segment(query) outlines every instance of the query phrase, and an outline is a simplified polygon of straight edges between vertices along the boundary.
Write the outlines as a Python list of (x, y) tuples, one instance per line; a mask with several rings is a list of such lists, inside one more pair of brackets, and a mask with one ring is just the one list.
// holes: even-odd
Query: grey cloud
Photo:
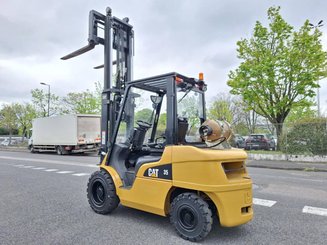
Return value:
[[(28, 1), (27, 5), (25, 1), (13, 0), (6, 12), (0, 12), (0, 27), (1, 31), (0, 38), (0, 58), (11, 58), (31, 56), (37, 56), (52, 57), (66, 46), (70, 46), (70, 44), (79, 41), (84, 32), (82, 25), (86, 25), (88, 15), (75, 0), (73, 4), (56, 1)], [(67, 22), (77, 29), (67, 28)], [(77, 17), (76, 13), (80, 14), (84, 21)]]
[(30, 85), (29, 85), (32, 81), (27, 77), (16, 72), (10, 71), (3, 69), (0, 66), (0, 101), (26, 101), (30, 100)]
[(238, 62), (237, 55), (235, 48), (224, 48), (224, 45), (217, 44), (217, 50), (211, 54), (210, 54), (206, 57), (205, 57), (203, 61), (207, 64), (215, 67), (219, 67), (229, 69), (233, 67)]

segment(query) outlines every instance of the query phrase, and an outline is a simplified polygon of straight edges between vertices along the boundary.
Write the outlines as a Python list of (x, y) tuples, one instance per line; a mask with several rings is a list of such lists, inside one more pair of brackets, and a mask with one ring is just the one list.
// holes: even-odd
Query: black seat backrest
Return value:
[(188, 118), (180, 118), (179, 116), (178, 121), (178, 143), (181, 143), (182, 144), (186, 142), (185, 139), (189, 125), (187, 119)]
[(143, 164), (155, 162), (159, 161), (161, 158), (161, 156), (157, 156), (147, 155), (146, 156), (142, 156), (137, 159), (135, 166), (135, 173), (137, 173), (139, 169)]
[(130, 141), (132, 150), (137, 151), (141, 150), (144, 142), (145, 137), (147, 130), (147, 129), (139, 127), (137, 127), (136, 129), (135, 127), (133, 134), (131, 142)]

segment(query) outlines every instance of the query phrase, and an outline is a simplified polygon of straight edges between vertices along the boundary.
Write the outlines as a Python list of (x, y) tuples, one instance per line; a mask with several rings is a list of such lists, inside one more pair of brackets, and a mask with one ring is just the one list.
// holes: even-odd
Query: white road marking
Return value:
[(292, 175), (297, 176), (310, 177), (310, 175), (301, 173), (289, 173)]
[(87, 173), (77, 173), (75, 174), (71, 174), (74, 176), (78, 176), (79, 177), (84, 176), (88, 176), (91, 174)]
[(73, 171), (59, 171), (55, 173), (61, 174), (64, 174), (73, 173)]
[(314, 214), (316, 215), (327, 216), (327, 209), (315, 207), (308, 206), (304, 206), (303, 210), (301, 211), (304, 213)]
[(96, 160), (94, 164), (88, 164), (76, 162), (70, 162), (51, 160), (44, 159), (28, 158), (14, 157), (4, 156), (0, 156), (0, 159), (12, 160), (25, 161), (33, 162), (48, 163), (63, 165), (76, 166), (86, 167), (95, 168), (99, 168), (99, 166), (95, 165), (99, 162)]
[(272, 207), (275, 203), (276, 205), (276, 201), (268, 200), (263, 199), (253, 198), (253, 204), (258, 205), (269, 207)]
[[(302, 213), (306, 213), (323, 216), (327, 216), (327, 209), (323, 208), (314, 207), (308, 206), (304, 206)], [(36, 170), (43, 170), (47, 172), (53, 172), (57, 171), (56, 173), (61, 174), (69, 174), (74, 172), (72, 171), (59, 171), (57, 170), (59, 169), (47, 169), (43, 167), (37, 167), (28, 165), (24, 165), (18, 164), (20, 165), (11, 165), (13, 166), (23, 168), (28, 168)], [(277, 203), (277, 201), (262, 199), (257, 198), (253, 198), (253, 204), (262, 206), (271, 207)], [(75, 176), (79, 176), (78, 177), (91, 175), (88, 173), (76, 173), (71, 175)], [(88, 165), (88, 167), (97, 167), (92, 165)], [(63, 163), (58, 163), (61, 164)]]

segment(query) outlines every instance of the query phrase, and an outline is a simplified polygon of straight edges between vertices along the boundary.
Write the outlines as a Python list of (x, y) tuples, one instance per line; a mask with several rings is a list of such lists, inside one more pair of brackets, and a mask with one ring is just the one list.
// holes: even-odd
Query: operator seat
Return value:
[(187, 132), (189, 126), (187, 118), (179, 117), (178, 118), (178, 144), (184, 144), (186, 143), (186, 139), (185, 139)]
[(148, 129), (148, 128), (139, 126), (139, 127), (134, 128), (134, 129), (130, 143), (132, 151), (140, 151), (142, 148), (146, 133)]
[(144, 155), (146, 156), (142, 156), (138, 158), (135, 164), (135, 173), (137, 173), (139, 169), (143, 164), (147, 163), (156, 162), (160, 160), (161, 158), (161, 156), (156, 156), (148, 155)]

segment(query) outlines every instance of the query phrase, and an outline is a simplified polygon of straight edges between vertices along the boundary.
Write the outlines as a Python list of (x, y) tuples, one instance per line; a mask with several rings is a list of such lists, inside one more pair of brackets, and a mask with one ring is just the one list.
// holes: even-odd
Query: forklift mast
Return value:
[[(112, 16), (112, 10), (108, 7), (106, 10), (106, 16), (92, 9), (89, 14), (89, 28), (88, 45), (61, 58), (61, 59), (66, 60), (77, 56), (92, 50), (96, 45), (101, 44), (104, 46), (104, 64), (93, 68), (95, 69), (104, 68), (104, 83), (102, 97), (101, 126), (101, 162), (112, 145), (113, 134), (126, 84), (127, 82), (132, 80), (132, 61), (134, 45), (134, 36), (133, 27), (128, 23), (129, 19), (127, 18), (120, 19)], [(98, 33), (99, 28), (104, 30), (104, 37), (100, 37)], [(113, 75), (114, 65), (116, 69), (114, 72), (115, 79), (113, 79)], [(114, 61), (111, 59), (114, 55), (116, 56)]]

